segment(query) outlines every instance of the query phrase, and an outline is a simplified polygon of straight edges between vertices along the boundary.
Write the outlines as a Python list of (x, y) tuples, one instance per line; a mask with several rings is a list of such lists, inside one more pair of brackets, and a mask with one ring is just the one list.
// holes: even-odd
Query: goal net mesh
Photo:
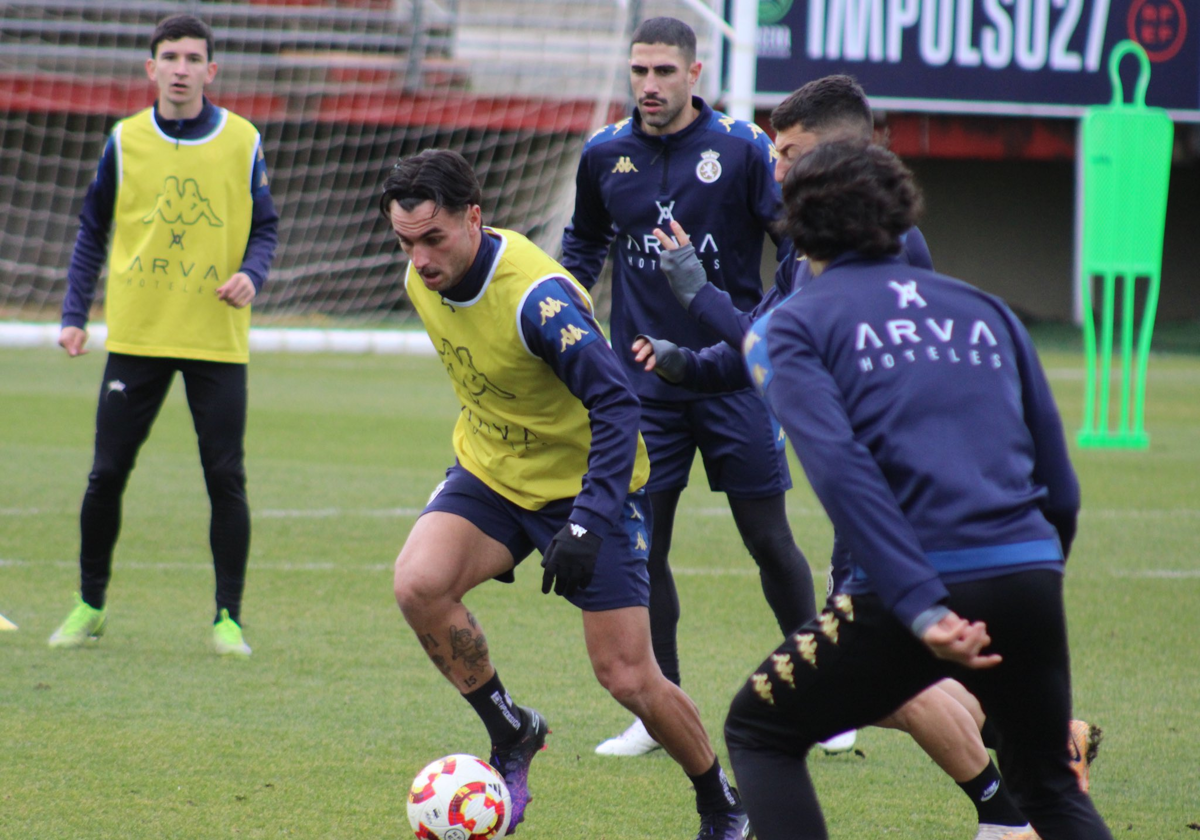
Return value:
[[(262, 133), (273, 197), (281, 218), (279, 247), (268, 284), (255, 302), (256, 323), (292, 324), (405, 322), (412, 316), (402, 288), (403, 257), (375, 207), (381, 182), (397, 158), (429, 147), (455, 148), (473, 164), (483, 184), (485, 222), (520, 231), (554, 254), (571, 211), (578, 154), (589, 133), (629, 110), (626, 58), (632, 22), (652, 14), (674, 14), (690, 21), (705, 42), (710, 32), (681, 3), (596, 0), (258, 0), (251, 2), (170, 2), (166, 0), (4, 0), (0, 13), (0, 318), (57, 321), (83, 198), (114, 122), (151, 104), (155, 92), (143, 68), (154, 23), (172, 13), (187, 12), (203, 18), (214, 30), (219, 71), (208, 91), (210, 100), (251, 120)], [(93, 316), (102, 319), (103, 281)]]

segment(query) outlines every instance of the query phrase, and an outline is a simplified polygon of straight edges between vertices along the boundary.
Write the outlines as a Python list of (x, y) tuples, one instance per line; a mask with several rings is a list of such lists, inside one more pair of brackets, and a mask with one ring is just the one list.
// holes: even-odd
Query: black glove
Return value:
[(556, 595), (569, 596), (581, 589), (585, 589), (591, 582), (597, 558), (602, 542), (601, 537), (574, 523), (568, 523), (555, 535), (543, 556), (541, 564), (544, 569), (542, 592), (548, 595), (552, 585)]
[(657, 339), (644, 334), (640, 334), (635, 338), (641, 338), (650, 343), (655, 357), (655, 367), (654, 372), (661, 378), (671, 384), (679, 384), (684, 378), (687, 368), (687, 360), (676, 344), (664, 339)]
[(685, 310), (689, 308), (692, 301), (701, 288), (708, 283), (706, 273), (696, 254), (694, 246), (690, 244), (674, 250), (663, 250), (659, 256), (660, 265), (669, 283), (674, 294)]

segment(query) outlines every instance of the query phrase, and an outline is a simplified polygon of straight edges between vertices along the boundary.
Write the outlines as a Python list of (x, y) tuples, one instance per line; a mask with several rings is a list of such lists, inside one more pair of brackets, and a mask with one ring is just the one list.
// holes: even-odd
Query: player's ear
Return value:
[(156, 58), (147, 58), (145, 61), (145, 68), (147, 76), (151, 81), (156, 81), (155, 71), (156, 69)]
[(467, 219), (468, 227), (473, 231), (477, 231), (481, 229), (482, 223), (482, 214), (480, 205), (472, 205), (468, 208), (467, 215)]
[(218, 67), (217, 62), (212, 61), (208, 62), (205, 84), (211, 84), (217, 75)]
[(689, 79), (689, 83), (692, 85), (696, 84), (700, 75), (702, 68), (702, 62), (697, 61), (692, 63), (692, 64), (688, 71)]

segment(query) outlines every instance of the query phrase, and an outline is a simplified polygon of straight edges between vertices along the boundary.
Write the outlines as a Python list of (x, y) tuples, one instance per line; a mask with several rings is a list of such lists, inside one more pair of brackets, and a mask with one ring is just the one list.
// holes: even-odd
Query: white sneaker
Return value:
[(980, 823), (974, 840), (1034, 840), (1037, 835), (1032, 833), (1032, 827), (1028, 824), (1024, 826), (1010, 826)]
[(856, 742), (856, 730), (850, 730), (837, 735), (823, 741), (817, 743), (827, 754), (835, 754), (845, 752), (851, 750), (854, 746)]
[(622, 733), (599, 744), (595, 749), (595, 753), (599, 755), (631, 757), (645, 755), (662, 747), (648, 732), (640, 719), (635, 718), (634, 722)]

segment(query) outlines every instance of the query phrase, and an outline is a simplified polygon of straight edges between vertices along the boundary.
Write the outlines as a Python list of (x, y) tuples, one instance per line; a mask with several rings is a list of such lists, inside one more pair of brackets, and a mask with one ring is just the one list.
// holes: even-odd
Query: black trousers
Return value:
[(1004, 662), (989, 670), (970, 670), (938, 659), (873, 596), (834, 596), (818, 619), (794, 633), (764, 661), (734, 698), (724, 729), (732, 766), (754, 830), (760, 840), (824, 840), (828, 834), (806, 766), (806, 755), (813, 743), (842, 731), (875, 723), (943, 676), (954, 677), (975, 694), (999, 733), (999, 767), (1021, 808), (1043, 840), (1111, 840), (1111, 835), (1069, 768), (1067, 746), (1071, 710), (1069, 665), (1061, 575), (1052, 571), (1029, 571), (949, 586), (951, 608), (962, 617), (986, 622), (992, 642), (989, 652), (1001, 653)]
[(239, 618), (250, 540), (250, 518), (245, 486), (244, 447), (247, 407), (247, 365), (169, 358), (157, 358), (111, 353), (107, 360), (97, 409), (94, 460), (81, 510), (81, 596), (94, 607), (102, 607), (111, 573), (113, 550), (120, 532), (123, 493), (140, 448), (147, 438), (177, 371), (182, 374), (199, 446), (200, 458), (211, 506), (210, 541), (216, 576), (216, 609), (228, 609), (232, 618)]

